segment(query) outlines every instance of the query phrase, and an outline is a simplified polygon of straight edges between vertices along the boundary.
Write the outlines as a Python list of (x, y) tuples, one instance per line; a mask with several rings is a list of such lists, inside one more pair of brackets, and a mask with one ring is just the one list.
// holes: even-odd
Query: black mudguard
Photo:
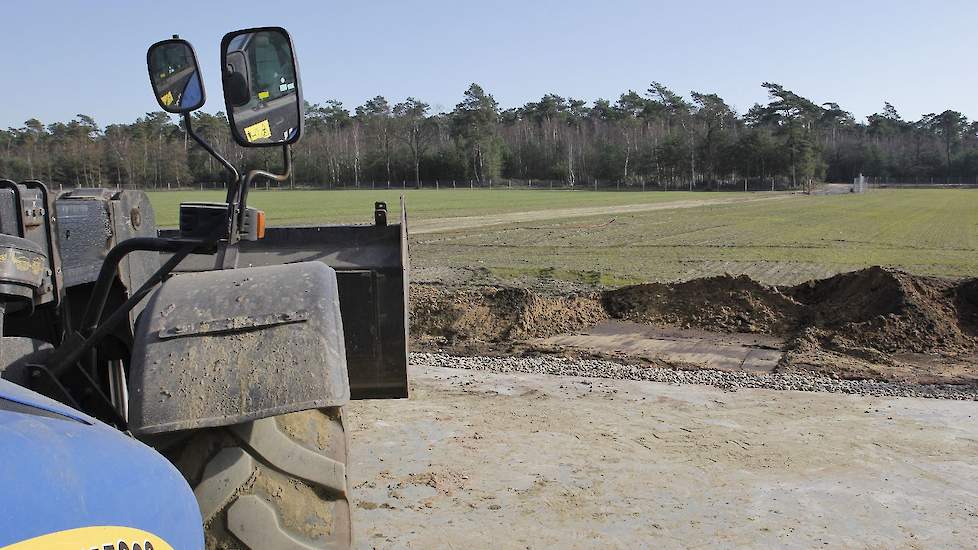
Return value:
[(335, 270), (318, 261), (283, 265), (183, 274), (171, 278), (150, 298), (137, 325), (130, 375), (130, 429), (139, 435), (235, 424), (265, 417), (314, 408), (341, 406), (351, 398)]

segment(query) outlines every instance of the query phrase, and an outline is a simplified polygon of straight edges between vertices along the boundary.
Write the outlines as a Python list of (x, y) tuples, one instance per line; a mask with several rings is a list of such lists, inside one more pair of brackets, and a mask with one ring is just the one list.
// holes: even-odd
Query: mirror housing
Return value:
[(152, 44), (147, 51), (147, 66), (155, 98), (164, 111), (176, 114), (188, 113), (202, 107), (206, 99), (196, 55), (192, 46), (187, 40), (173, 38)]
[(296, 143), (301, 137), (304, 115), (304, 103), (302, 98), (298, 66), (292, 41), (287, 31), (280, 27), (261, 27), (234, 31), (224, 36), (221, 43), (222, 82), (228, 118), (235, 141), (243, 147), (269, 147)]

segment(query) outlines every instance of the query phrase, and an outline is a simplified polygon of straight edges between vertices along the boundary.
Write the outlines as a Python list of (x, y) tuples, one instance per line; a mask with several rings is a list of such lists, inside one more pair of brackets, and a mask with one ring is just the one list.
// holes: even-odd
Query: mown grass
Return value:
[[(789, 284), (873, 265), (898, 267), (915, 273), (957, 277), (978, 276), (978, 190), (873, 190), (863, 195), (799, 196), (779, 200), (713, 205), (692, 208), (511, 224), (416, 236), (412, 244), (412, 264), (417, 267), (472, 267), (486, 269), (501, 277), (552, 278), (607, 285), (656, 280), (677, 280), (725, 273), (746, 274), (766, 283)], [(630, 193), (566, 191), (407, 190), (409, 217), (413, 220), (586, 206), (601, 206), (722, 197), (728, 194), (669, 192)], [(272, 224), (370, 222), (373, 202), (384, 199), (395, 211), (401, 191), (255, 191), (250, 202), (266, 211)], [(175, 225), (178, 203), (184, 200), (220, 200), (220, 194), (212, 192), (151, 193), (159, 225)]]
[[(579, 191), (458, 189), (454, 190), (406, 190), (360, 191), (344, 190), (254, 191), (249, 194), (249, 205), (264, 209), (271, 225), (326, 223), (368, 222), (372, 220), (374, 201), (386, 201), (392, 212), (397, 210), (401, 194), (405, 195), (410, 219), (424, 219), (491, 214), (584, 206), (605, 206), (626, 204), (651, 203), (706, 197), (703, 193), (673, 192), (601, 192)], [(158, 225), (164, 227), (177, 225), (179, 203), (186, 201), (224, 201), (224, 192), (212, 191), (149, 192)]]
[(746, 274), (770, 284), (789, 284), (873, 265), (897, 267), (916, 273), (956, 277), (978, 277), (978, 190), (875, 190), (864, 195), (800, 196), (774, 201), (717, 205), (622, 215), (517, 224), (438, 235), (422, 235), (412, 251), (419, 266), (481, 267), (505, 276), (546, 272), (558, 278), (626, 282), (685, 279), (725, 273)]

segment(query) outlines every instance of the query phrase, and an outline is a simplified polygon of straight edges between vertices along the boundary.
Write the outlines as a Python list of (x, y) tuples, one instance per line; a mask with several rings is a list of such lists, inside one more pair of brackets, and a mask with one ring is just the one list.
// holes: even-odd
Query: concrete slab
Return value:
[(781, 358), (782, 340), (768, 335), (729, 333), (714, 333), (701, 330), (651, 327), (647, 325), (618, 321), (605, 321), (577, 334), (567, 334), (531, 341), (535, 344), (598, 352), (607, 355), (633, 358), (728, 371), (772, 372)]

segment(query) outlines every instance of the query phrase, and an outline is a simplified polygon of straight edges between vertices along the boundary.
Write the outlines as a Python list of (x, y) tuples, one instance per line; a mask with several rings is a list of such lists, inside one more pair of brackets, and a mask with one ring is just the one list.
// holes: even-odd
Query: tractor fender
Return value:
[(139, 435), (236, 424), (266, 417), (315, 408), (336, 407), (349, 402), (350, 390), (335, 270), (319, 262), (302, 262), (293, 264), (180, 274), (167, 281), (151, 296), (137, 324), (129, 378), (130, 408), (129, 428)]

